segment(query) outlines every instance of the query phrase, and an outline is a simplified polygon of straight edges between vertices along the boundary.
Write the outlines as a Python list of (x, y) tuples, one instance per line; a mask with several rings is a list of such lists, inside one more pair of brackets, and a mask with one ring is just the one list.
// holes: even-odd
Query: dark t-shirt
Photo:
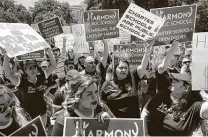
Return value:
[(21, 93), (23, 101), (23, 107), (26, 111), (31, 117), (32, 119), (36, 117), (45, 113), (46, 111), (46, 103), (43, 96), (45, 91), (44, 89), (45, 87), (44, 83), (46, 79), (45, 75), (43, 72), (37, 75), (37, 80), (35, 84), (31, 83), (27, 78), (28, 77), (23, 76), (21, 79), (20, 85), (18, 87)]
[[(54, 72), (44, 81), (46, 82), (44, 82), (47, 87), (54, 86), (52, 85), (56, 84), (56, 80), (58, 80), (58, 75)], [(55, 92), (56, 92), (57, 88), (54, 88), (50, 90), (50, 92), (53, 96)]]
[(135, 84), (134, 95), (131, 95), (132, 89), (133, 88), (131, 83), (128, 81), (132, 81), (130, 79), (123, 81), (117, 81), (118, 84), (116, 84), (114, 80), (104, 82), (101, 92), (101, 96), (102, 100), (106, 102), (108, 106), (111, 110), (115, 117), (120, 118), (138, 118), (140, 117), (140, 113), (138, 95), (138, 91), (137, 86), (140, 79), (137, 73), (137, 71), (136, 69), (132, 71), (132, 73), (134, 77)]
[(17, 121), (13, 120), (10, 126), (4, 129), (0, 129), (0, 136), (8, 136), (21, 127), (15, 122)]
[(158, 93), (146, 104), (145, 108), (149, 111), (148, 120), (148, 132), (150, 136), (190, 136), (196, 128), (201, 120), (200, 115), (200, 111), (202, 102), (198, 101), (197, 101), (190, 106), (187, 111), (181, 114), (180, 119), (176, 120), (174, 120), (172, 113), (168, 111), (172, 104), (172, 101), (170, 97), (170, 92), (171, 91), (167, 90), (166, 91), (162, 91)]
[(163, 91), (167, 89), (169, 88), (167, 87), (169, 87), (171, 83), (170, 78), (170, 73), (179, 73), (179, 71), (175, 68), (173, 69), (167, 69), (167, 71), (163, 72), (165, 73), (159, 74), (158, 71), (155, 72), (156, 76), (156, 85), (157, 91)]

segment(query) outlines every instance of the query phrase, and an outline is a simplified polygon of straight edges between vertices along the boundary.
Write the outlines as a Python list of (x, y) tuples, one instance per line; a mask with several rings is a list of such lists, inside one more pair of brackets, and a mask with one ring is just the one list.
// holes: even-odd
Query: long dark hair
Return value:
[(118, 83), (118, 78), (116, 73), (116, 69), (119, 65), (121, 61), (122, 62), (126, 63), (129, 69), (128, 71), (128, 75), (127, 76), (124, 80), (127, 80), (131, 82), (130, 68), (129, 62), (125, 59), (123, 58), (119, 58), (118, 61), (115, 62), (114, 66), (113, 77), (114, 75), (113, 79), (116, 84), (118, 84), (117, 81)]

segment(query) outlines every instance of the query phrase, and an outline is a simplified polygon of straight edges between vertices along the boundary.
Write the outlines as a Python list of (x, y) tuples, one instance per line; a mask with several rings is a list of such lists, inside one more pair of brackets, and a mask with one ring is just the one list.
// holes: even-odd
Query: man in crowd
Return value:
[(18, 87), (19, 91), (21, 94), (23, 102), (22, 105), (25, 110), (30, 116), (32, 119), (40, 115), (41, 115), (44, 124), (46, 125), (47, 119), (47, 113), (46, 104), (44, 100), (45, 86), (45, 81), (52, 73), (56, 67), (56, 62), (53, 56), (51, 49), (47, 49), (46, 52), (48, 53), (51, 64), (45, 72), (39, 72), (37, 62), (34, 60), (28, 60), (24, 62), (24, 71), (27, 75), (22, 75), (21, 77), (16, 75), (15, 74), (9, 66), (9, 59), (7, 55), (6, 54), (6, 50), (2, 49), (4, 56), (4, 61), (5, 75), (12, 83)]
[(57, 66), (55, 70), (55, 71), (59, 78), (60, 83), (60, 87), (61, 86), (65, 84), (65, 71), (64, 64), (66, 57), (66, 43), (67, 39), (65, 36), (63, 39), (63, 43), (62, 54), (59, 48), (55, 47), (53, 49), (53, 53), (56, 60)]

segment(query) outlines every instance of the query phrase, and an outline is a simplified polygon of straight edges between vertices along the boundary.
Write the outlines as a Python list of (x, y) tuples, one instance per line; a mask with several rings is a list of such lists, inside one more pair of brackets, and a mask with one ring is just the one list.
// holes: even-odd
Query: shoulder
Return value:
[(70, 117), (70, 116), (69, 112), (65, 109), (63, 109), (58, 112), (56, 113), (58, 113), (57, 116), (58, 114), (56, 122), (61, 125), (65, 125), (64, 124), (65, 117)]

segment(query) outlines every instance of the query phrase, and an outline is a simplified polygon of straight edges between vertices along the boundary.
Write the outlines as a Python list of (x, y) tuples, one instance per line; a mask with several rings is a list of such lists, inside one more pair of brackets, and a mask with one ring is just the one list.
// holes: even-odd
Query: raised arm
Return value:
[(145, 48), (145, 52), (143, 56), (143, 58), (141, 63), (142, 64), (137, 67), (137, 72), (141, 80), (142, 78), (145, 74), (147, 67), (148, 66), (151, 53), (152, 47), (154, 45), (155, 41), (154, 40), (149, 42), (148, 43), (148, 44)]
[(47, 78), (50, 76), (55, 69), (57, 65), (51, 50), (49, 47), (47, 50), (46, 48), (46, 52), (48, 52), (48, 54), (51, 64), (47, 70), (46, 71)]
[(203, 103), (201, 107), (200, 113), (200, 117), (203, 119), (204, 119), (208, 120), (208, 101), (207, 101)]
[(65, 37), (63, 37), (63, 46), (61, 55), (65, 60), (66, 56), (66, 46), (67, 38)]
[(102, 65), (103, 63), (104, 68), (106, 68), (108, 56), (108, 51), (109, 53), (108, 48), (108, 43), (106, 39), (103, 39), (104, 47), (104, 55), (102, 61)]
[(20, 78), (17, 76), (15, 74), (11, 68), (10, 70), (9, 59), (10, 58), (8, 58), (6, 50), (2, 48), (0, 48), (2, 50), (4, 57), (3, 68), (4, 66), (5, 77), (11, 81), (14, 85), (19, 85), (20, 81)]
[(178, 41), (174, 40), (172, 43), (172, 46), (165, 58), (164, 58), (162, 62), (158, 67), (158, 73), (161, 74), (165, 72), (168, 68), (175, 52), (177, 51), (180, 43)]

